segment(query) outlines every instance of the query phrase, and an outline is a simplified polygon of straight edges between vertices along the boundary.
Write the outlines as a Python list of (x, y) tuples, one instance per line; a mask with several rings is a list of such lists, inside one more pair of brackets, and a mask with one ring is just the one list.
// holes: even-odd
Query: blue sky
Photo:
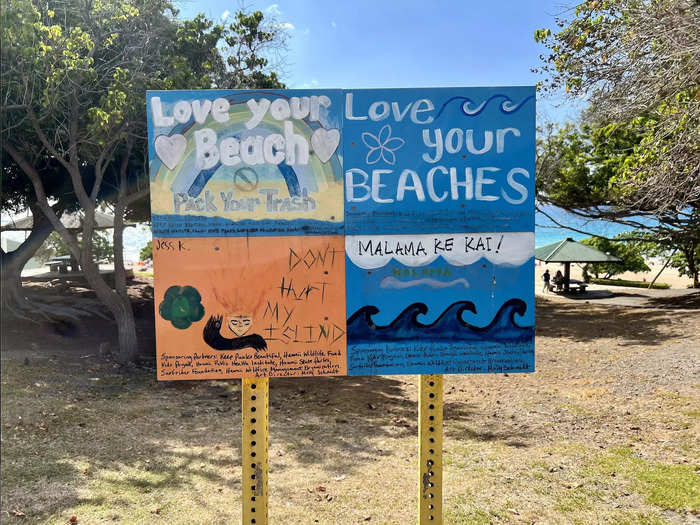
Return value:
[[(544, 47), (534, 42), (533, 33), (539, 27), (555, 28), (554, 18), (566, 11), (572, 0), (403, 0), (399, 1), (377, 0), (334, 1), (310, 0), (258, 0), (246, 3), (248, 10), (259, 9), (285, 27), (289, 36), (283, 80), (289, 88), (355, 88), (532, 85), (541, 78), (529, 69), (537, 64)], [(223, 0), (210, 0), (206, 2), (176, 2), (181, 17), (190, 18), (200, 11), (216, 21), (236, 11), (237, 4)], [(562, 121), (576, 118), (579, 111), (570, 104), (559, 106), (548, 101), (539, 100), (539, 119)]]

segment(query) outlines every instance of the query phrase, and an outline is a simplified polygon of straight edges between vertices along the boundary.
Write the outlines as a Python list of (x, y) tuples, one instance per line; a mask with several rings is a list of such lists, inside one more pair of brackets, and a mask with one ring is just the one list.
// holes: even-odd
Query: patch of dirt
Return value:
[[(1, 347), (0, 356), (3, 360), (43, 360), (50, 359), (68, 363), (105, 362), (117, 348), (117, 332), (115, 324), (108, 311), (103, 305), (90, 305), (103, 316), (81, 317), (79, 321), (68, 319), (50, 321), (38, 318), (34, 321), (18, 319), (3, 315), (0, 327), (1, 336), (0, 343)], [(139, 277), (130, 281), (128, 291), (133, 307), (139, 344), (139, 363), (153, 363), (155, 359), (155, 334), (152, 278)], [(85, 299), (92, 301), (97, 299), (93, 291), (79, 286), (68, 286), (64, 283), (59, 283), (55, 286), (50, 283), (29, 283), (24, 286), (28, 296), (38, 301), (47, 300), (57, 301), (63, 299), (65, 304), (78, 304)]]

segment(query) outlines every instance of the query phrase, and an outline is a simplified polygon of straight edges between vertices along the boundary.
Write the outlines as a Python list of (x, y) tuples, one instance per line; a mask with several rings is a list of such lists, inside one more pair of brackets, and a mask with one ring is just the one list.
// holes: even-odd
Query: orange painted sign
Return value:
[(237, 237), (173, 238), (154, 239), (154, 262), (158, 275), (155, 285), (155, 296), (160, 299), (156, 319), (158, 380), (219, 378), (346, 375), (345, 298), (345, 269), (343, 236), (295, 236), (291, 237)]

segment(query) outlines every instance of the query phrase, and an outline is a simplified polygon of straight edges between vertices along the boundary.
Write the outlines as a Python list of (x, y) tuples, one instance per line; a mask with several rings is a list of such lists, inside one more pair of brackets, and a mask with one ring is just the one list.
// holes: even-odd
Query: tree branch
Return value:
[(41, 178), (35, 168), (27, 162), (23, 155), (16, 150), (12, 145), (3, 141), (2, 146), (12, 157), (31, 181), (37, 200), (37, 204), (46, 217), (50, 220), (55, 229), (61, 236), (68, 246), (72, 254), (78, 259), (80, 259), (80, 248), (76, 239), (61, 222), (56, 212), (48, 203), (48, 201)]

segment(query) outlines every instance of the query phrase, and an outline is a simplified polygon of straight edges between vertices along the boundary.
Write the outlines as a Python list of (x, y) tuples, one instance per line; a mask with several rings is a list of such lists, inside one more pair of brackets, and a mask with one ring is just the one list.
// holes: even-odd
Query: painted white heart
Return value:
[(320, 128), (315, 130), (311, 137), (311, 145), (314, 151), (321, 162), (325, 163), (329, 160), (336, 150), (340, 141), (340, 133), (338, 129), (328, 129)]
[(156, 153), (163, 163), (172, 171), (178, 164), (182, 158), (187, 146), (187, 142), (184, 136), (180, 134), (176, 134), (171, 136), (160, 135), (155, 139), (154, 144)]

